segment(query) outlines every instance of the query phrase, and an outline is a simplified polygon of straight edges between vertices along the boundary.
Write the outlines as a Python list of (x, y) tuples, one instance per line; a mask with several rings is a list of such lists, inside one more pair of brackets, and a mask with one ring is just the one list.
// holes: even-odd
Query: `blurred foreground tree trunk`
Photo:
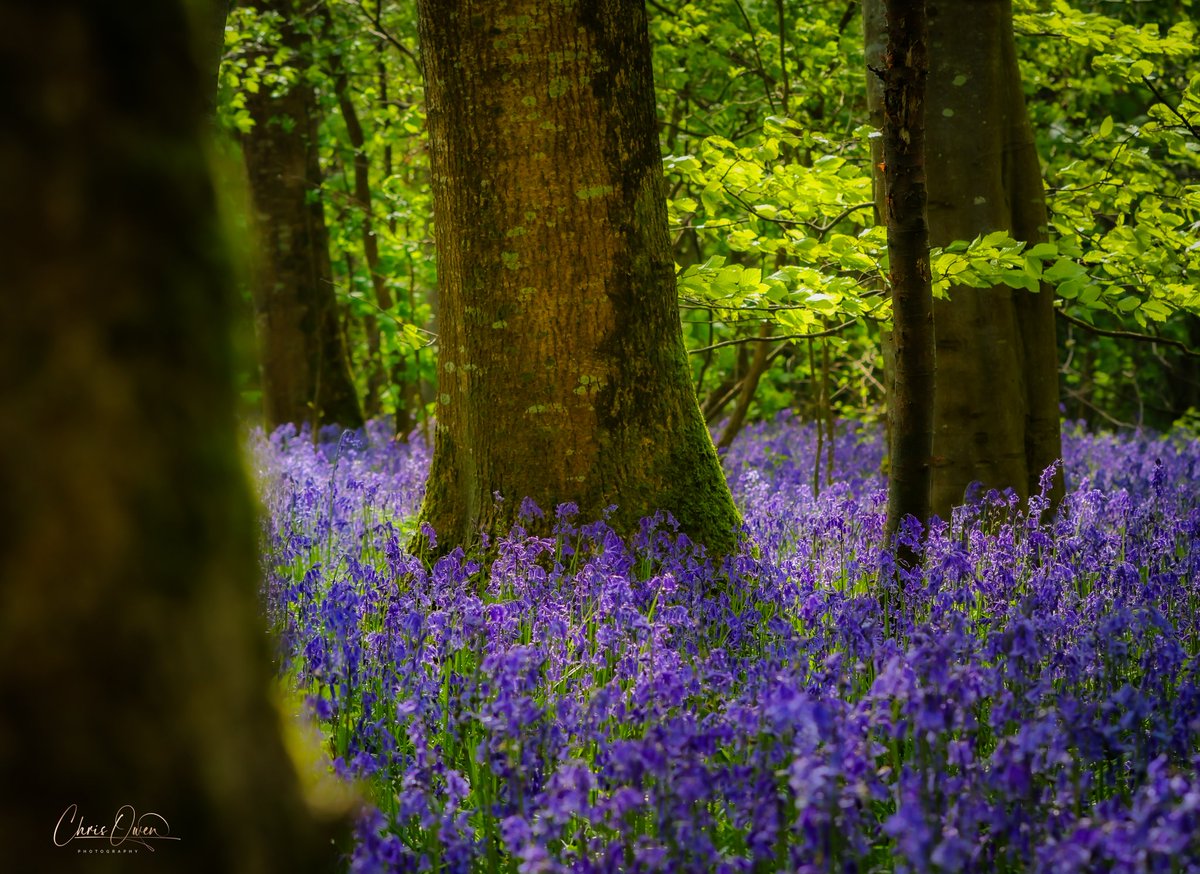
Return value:
[(738, 517), (692, 388), (682, 338), (667, 221), (645, 9), (640, 0), (566, 5), (528, 0), (483, 4), (457, 0), (425, 0), (418, 5), (431, 147), (441, 301), (438, 415), (434, 457), (422, 516), (448, 545), (470, 542), (482, 532), (507, 532), (526, 495), (551, 513), (558, 502), (577, 502), (584, 517), (598, 517), (609, 504), (619, 506), (611, 522), (628, 534), (640, 518), (659, 509), (670, 511), (689, 535), (721, 553), (734, 549)]
[[(0, 618), (0, 851), (8, 871), (128, 871), (143, 865), (175, 872), (310, 872), (332, 867), (330, 815), (313, 812), (282, 739), (280, 714), (270, 700), (272, 669), (257, 602), (256, 522), (238, 445), (229, 333), (233, 303), (202, 142), (215, 71), (197, 65), (182, 1), (148, 3), (27, 0), (0, 5), (0, 249), (13, 302), (0, 322)], [(112, 829), (123, 806), (131, 805), (118, 829), (138, 818), (179, 841), (70, 840), (79, 824)]]
[[(945, 518), (975, 480), (987, 488), (1013, 488), (1024, 497), (1037, 492), (1042, 470), (1061, 456), (1057, 352), (1052, 292), (1044, 287), (1037, 293), (1000, 286), (992, 289), (951, 288), (949, 300), (934, 301), (937, 373), (934, 397), (933, 512)], [(928, 220), (931, 246), (942, 246), (998, 230), (1031, 244), (1046, 240), (1047, 224), (1043, 182), (1023, 95), (1014, 45), (1011, 0), (928, 0), (931, 63), (927, 91), (927, 138)], [(864, 3), (868, 64), (878, 66), (884, 42), (883, 0), (868, 0)], [(872, 111), (876, 119), (882, 111), (881, 96), (869, 77)], [(1055, 479), (1052, 500), (1062, 498), (1062, 474)]]
[(315, 195), (322, 183), (318, 151), (318, 109), (313, 84), (304, 77), (308, 59), (311, 55), (311, 36), (299, 27), (306, 17), (316, 24), (317, 14), (291, 0), (252, 0), (244, 5), (281, 15), (280, 46), (291, 51), (288, 61), (298, 76), (285, 93), (275, 94), (266, 82), (258, 92), (246, 94), (246, 106), (255, 126), (242, 137), (257, 244), (251, 273), (267, 429), (286, 423), (338, 424), (358, 428), (364, 419), (352, 377), (334, 291), (327, 230), (322, 203)]

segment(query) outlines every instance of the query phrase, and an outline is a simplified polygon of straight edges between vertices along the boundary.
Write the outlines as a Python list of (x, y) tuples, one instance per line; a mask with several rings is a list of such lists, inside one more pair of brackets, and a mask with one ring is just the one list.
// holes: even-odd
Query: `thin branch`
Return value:
[[(357, 302), (363, 303), (373, 308), (380, 315), (401, 328), (407, 324), (412, 326), (417, 332), (428, 337), (426, 341), (420, 344), (419, 348), (427, 348), (436, 344), (439, 337), (438, 333), (422, 327), (411, 322), (407, 323), (396, 315), (382, 308), (368, 297), (357, 295), (344, 291), (342, 292)], [(343, 291), (343, 286), (333, 281), (327, 281), (328, 285), (339, 291)]]
[(873, 201), (853, 205), (844, 209), (824, 225), (813, 222), (765, 216), (755, 207), (737, 193), (725, 187), (726, 193), (744, 207), (751, 215), (760, 220), (774, 223), (780, 226), (795, 226), (808, 228), (818, 233), (818, 238), (822, 238), (838, 224), (855, 212), (875, 205)]
[(765, 69), (759, 50), (757, 37), (753, 23), (749, 17), (741, 0), (733, 0), (747, 26), (747, 32), (750, 37), (760, 76), (763, 82), (765, 96), (773, 114), (777, 111), (772, 92), (772, 82)]
[(372, 35), (388, 42), (413, 63), (417, 70), (421, 70), (420, 60), (412, 50), (382, 26), (379, 14), (372, 15), (366, 8), (362, 0), (346, 0), (352, 5), (359, 9), (363, 16), (371, 26), (366, 29)]
[(1108, 181), (1113, 177), (1113, 168), (1122, 151), (1128, 146), (1134, 135), (1128, 133), (1125, 138), (1119, 142), (1111, 157), (1103, 169), (1103, 177), (1085, 185), (1056, 187), (1047, 185), (1047, 192), (1048, 196), (1064, 192), (1068, 193), (1087, 190), (1094, 187), (1109, 185), (1119, 188), (1124, 183)]
[(1104, 418), (1117, 427), (1136, 429), (1135, 424), (1118, 420), (1095, 404), (1090, 401), (1080, 390), (1074, 390), (1070, 388), (1065, 388), (1066, 393), (1071, 400), (1077, 401)]
[[(727, 187), (723, 186), (727, 194), (738, 202), (750, 213), (755, 217), (761, 220), (771, 222), (781, 226), (794, 226), (811, 227), (811, 223), (798, 220), (775, 218), (768, 217), (759, 212), (756, 208), (738, 194), (734, 192)], [(728, 176), (729, 169), (726, 173)]]
[(737, 345), (759, 342), (788, 341), (803, 339), (810, 339), (831, 336), (836, 334), (856, 323), (855, 319), (832, 328), (816, 332), (801, 333), (786, 335), (777, 335), (765, 337), (761, 336), (752, 336), (721, 341), (707, 346), (689, 350), (689, 354), (699, 354), (720, 348)]
[(1095, 335), (1118, 339), (1130, 340), (1164, 345), (1177, 349), (1186, 356), (1200, 358), (1200, 351), (1195, 350), (1181, 341), (1150, 334), (1143, 334), (1129, 331), (1106, 329), (1097, 327), (1070, 315), (1063, 310), (1057, 309), (1056, 314), (1069, 323)]
[(748, 224), (751, 219), (741, 219), (739, 220), (722, 220), (716, 223), (710, 222), (703, 222), (699, 224), (683, 224), (670, 226), (670, 230), (678, 230), (682, 231), (691, 230), (714, 230)]
[(1142, 81), (1153, 94), (1157, 101), (1163, 105), (1175, 116), (1179, 119), (1184, 128), (1188, 130), (1195, 138), (1200, 139), (1200, 130), (1172, 104), (1166, 101), (1162, 93), (1149, 77), (1143, 76)]
[(857, 211), (875, 206), (874, 201), (854, 205), (846, 208), (840, 213), (824, 225), (810, 225), (813, 229), (817, 231), (821, 237), (842, 221), (846, 219), (852, 214)]
[(705, 420), (707, 424), (713, 424), (716, 419), (727, 405), (740, 393), (742, 385), (742, 380), (737, 380), (733, 384), (725, 393), (711, 403), (706, 402), (705, 407), (708, 411), (705, 415)]
[(860, 370), (866, 379), (875, 386), (878, 391), (882, 394), (886, 394), (886, 389), (874, 375), (872, 371), (868, 369), (862, 359), (857, 359), (851, 362), (853, 366)]
[(782, 83), (781, 105), (784, 116), (789, 114), (790, 84), (786, 61), (786, 52), (787, 48), (786, 37), (786, 22), (784, 0), (776, 0), (776, 7), (778, 22), (780, 60)]
[(677, 131), (697, 139), (704, 139), (708, 134), (702, 133), (691, 129), (683, 125), (667, 120), (662, 120), (658, 123), (663, 127), (671, 128)]

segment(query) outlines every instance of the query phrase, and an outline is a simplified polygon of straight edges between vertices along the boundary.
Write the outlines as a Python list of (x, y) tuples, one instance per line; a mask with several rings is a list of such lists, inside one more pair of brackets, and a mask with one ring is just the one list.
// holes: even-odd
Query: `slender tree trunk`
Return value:
[[(369, 157), (366, 150), (366, 138), (349, 89), (349, 79), (344, 69), (339, 69), (335, 79), (335, 89), (339, 108), (353, 153), (354, 198), (356, 207), (361, 211), (361, 221), (363, 252), (376, 304), (382, 312), (382, 318), (395, 318), (394, 301), (381, 268), (373, 211), (370, 177)], [(368, 416), (379, 415), (382, 389), (389, 377), (384, 354), (379, 317), (373, 315), (364, 319), (369, 353), (367, 387), (364, 405)], [(402, 414), (403, 401), (401, 399), (395, 412), (398, 419)], [(391, 378), (397, 383), (397, 373), (391, 373)], [(395, 387), (399, 397), (401, 387), (398, 383)]]
[[(1169, 367), (1168, 398), (1171, 405), (1170, 415), (1176, 419), (1180, 418), (1190, 409), (1200, 410), (1200, 358), (1177, 354), (1173, 356)], [(1182, 315), (1185, 330), (1184, 341), (1193, 349), (1200, 349), (1200, 317), (1190, 313)]]
[(732, 370), (726, 378), (708, 394), (701, 408), (702, 414), (707, 424), (711, 425), (718, 421), (725, 408), (738, 396), (743, 379), (750, 367), (750, 351), (747, 344), (740, 344), (737, 349)]
[(459, 0), (423, 0), (419, 6), (431, 148), (441, 296), (438, 418), (434, 454), (423, 516), (449, 545), (508, 529), (525, 495), (551, 511), (557, 502), (572, 501), (590, 518), (617, 504), (612, 523), (623, 532), (635, 531), (638, 518), (661, 508), (674, 514), (688, 534), (722, 554), (735, 548), (738, 517), (692, 390), (681, 331), (668, 233), (645, 10), (641, 0), (564, 4), (525, 0), (480, 4)]
[[(363, 415), (351, 375), (333, 287), (329, 243), (322, 203), (311, 195), (319, 189), (321, 177), (318, 156), (318, 112), (313, 86), (301, 76), (284, 95), (273, 96), (269, 86), (247, 96), (247, 108), (255, 124), (243, 141), (258, 249), (252, 275), (266, 420), (269, 428), (285, 423), (337, 423), (351, 428), (362, 425)], [(299, 12), (293, 0), (255, 0), (251, 5), (283, 15), (281, 44), (296, 53), (291, 62), (299, 67), (310, 53), (309, 39), (294, 26)]]
[(881, 79), (883, 116), (883, 196), (880, 211), (886, 220), (893, 315), (894, 368), (893, 391), (889, 401), (890, 469), (885, 535), (892, 542), (904, 517), (912, 516), (925, 525), (930, 515), (934, 398), (934, 331), (929, 256), (929, 232), (926, 220), (925, 93), (928, 70), (928, 31), (924, 0), (885, 0), (887, 39), (881, 66), (872, 72)]
[(755, 343), (755, 347), (749, 368), (742, 380), (738, 401), (717, 443), (718, 449), (726, 449), (731, 445), (744, 423), (761, 378), (768, 366), (769, 345), (765, 340), (771, 336), (772, 323), (766, 321), (760, 328), (759, 334), (760, 342)]
[[(256, 597), (256, 525), (237, 443), (230, 330), (235, 301), (222, 252), (202, 138), (207, 129), (214, 70), (195, 61), (182, 1), (148, 3), (27, 0), (0, 5), (0, 147), (0, 246), (7, 287), (20, 302), (0, 319), (0, 733), (0, 842), (10, 870), (116, 872), (146, 867), (177, 872), (312, 872), (331, 868), (330, 830), (309, 810), (281, 737), (281, 718), (269, 700), (271, 667)], [(116, 853), (78, 857), (77, 850), (112, 848), (111, 842), (71, 840), (78, 825), (112, 828), (125, 804), (173, 841), (126, 842), (142, 858)]]
[[(999, 287), (990, 289), (952, 288), (949, 300), (935, 301), (937, 375), (934, 418), (933, 511), (946, 519), (973, 481), (987, 488), (1013, 488), (1024, 497), (1037, 491), (1042, 470), (1061, 456), (1057, 354), (1052, 293), (1044, 287), (1038, 294)], [(1002, 229), (1032, 244), (1046, 239), (1046, 215), (1041, 172), (1025, 107), (1013, 39), (1010, 0), (928, 0), (931, 66), (927, 100), (929, 223), (931, 245), (940, 246)], [(880, 0), (867, 0), (866, 11), (868, 58), (878, 55), (880, 43)], [(1064, 490), (1061, 473), (1053, 483), (1051, 497), (1056, 503)], [(876, 113), (879, 109), (877, 91), (872, 100)]]

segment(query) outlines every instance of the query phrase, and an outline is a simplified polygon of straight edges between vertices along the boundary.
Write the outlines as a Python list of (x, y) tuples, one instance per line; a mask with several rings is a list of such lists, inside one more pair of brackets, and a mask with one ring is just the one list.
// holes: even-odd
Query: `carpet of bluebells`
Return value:
[(1200, 442), (1180, 436), (1093, 436), (1071, 428), (1063, 450), (1070, 492), (1056, 517), (1041, 522), (1044, 499), (1025, 509), (1011, 495), (979, 494), (922, 540), (923, 571), (899, 575), (880, 544), (885, 502), (879, 437), (848, 426), (836, 437), (830, 481), (814, 491), (815, 431), (786, 417), (743, 432), (723, 460), (747, 528), (742, 552), (715, 565), (665, 518), (650, 519), (628, 545), (571, 506), (522, 508), (528, 521), (546, 513), (555, 535), (535, 538), (521, 528), (495, 543), (490, 567), (456, 550), (429, 569), (406, 551), (428, 464), (426, 446), (391, 442), (383, 426), (320, 441), (285, 431), (255, 441), (254, 453), (269, 514), (265, 533), (266, 607), (281, 644), (281, 673), (300, 690), (338, 773), (357, 779), (373, 806), (361, 817), (347, 863), (350, 871), (488, 871), (1200, 872)]

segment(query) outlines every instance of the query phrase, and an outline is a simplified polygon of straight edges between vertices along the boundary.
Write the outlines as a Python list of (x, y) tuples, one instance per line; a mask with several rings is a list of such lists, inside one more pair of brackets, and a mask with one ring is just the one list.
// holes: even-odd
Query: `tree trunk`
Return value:
[(726, 407), (739, 395), (743, 380), (750, 367), (750, 351), (747, 344), (738, 344), (732, 370), (707, 396), (701, 408), (702, 415), (709, 426), (716, 423)]
[[(1170, 405), (1169, 415), (1173, 421), (1182, 417), (1190, 410), (1200, 411), (1200, 358), (1175, 353), (1167, 361), (1167, 401)], [(1200, 349), (1200, 316), (1190, 313), (1183, 313), (1182, 318), (1184, 333), (1183, 340), (1191, 349)]]
[(693, 393), (682, 338), (668, 233), (645, 10), (640, 0), (552, 5), (534, 0), (474, 4), (461, 0), (423, 0), (419, 6), (431, 148), (441, 302), (438, 419), (432, 468), (422, 515), (447, 545), (472, 541), (481, 532), (506, 532), (526, 495), (550, 511), (559, 502), (576, 502), (584, 516), (596, 517), (614, 503), (613, 525), (623, 532), (635, 531), (638, 518), (662, 508), (674, 514), (688, 534), (722, 554), (735, 548), (738, 517)]
[[(370, 164), (365, 134), (350, 89), (349, 75), (343, 61), (338, 60), (334, 77), (334, 87), (339, 109), (353, 154), (354, 204), (361, 213), (361, 229), (363, 252), (369, 278), (381, 316), (369, 315), (363, 319), (368, 351), (366, 391), (363, 401), (364, 411), (369, 418), (382, 415), (382, 393), (388, 381), (392, 381), (396, 400), (394, 406), (396, 436), (406, 437), (412, 426), (412, 418), (405, 395), (405, 365), (403, 356), (399, 354), (389, 371), (380, 319), (396, 319), (395, 304), (381, 265), (370, 181)], [(332, 16), (326, 6), (321, 12), (325, 32), (332, 26)], [(385, 177), (390, 174), (390, 155), (385, 146)]]
[[(937, 365), (934, 436), (933, 511), (946, 519), (973, 481), (987, 488), (1014, 488), (1023, 498), (1037, 491), (1042, 470), (1061, 456), (1057, 354), (1052, 292), (1045, 288), (1037, 294), (1000, 287), (983, 290), (957, 287), (934, 305)], [(928, 217), (931, 245), (940, 246), (1002, 229), (1032, 245), (1046, 239), (1046, 216), (1042, 178), (1023, 97), (1012, 32), (1010, 0), (928, 0), (931, 67), (927, 99)], [(866, 6), (868, 58), (880, 47), (878, 0), (869, 0)], [(1053, 484), (1052, 501), (1061, 498), (1064, 483), (1060, 473)], [(878, 112), (878, 92), (871, 101)]]
[[(195, 63), (182, 1), (145, 3), (28, 0), (0, 5), (0, 97), (6, 110), (0, 118), (0, 242), (7, 286), (19, 301), (0, 321), (0, 686), (4, 717), (0, 732), (0, 842), (6, 866), (20, 871), (129, 871), (135, 849), (153, 869), (180, 872), (290, 872), (331, 869), (330, 829), (310, 811), (281, 738), (280, 716), (270, 702), (271, 667), (257, 602), (256, 525), (237, 441), (230, 330), (235, 301), (224, 260), (203, 145), (214, 72)], [(72, 839), (79, 825), (111, 829), (126, 804), (159, 833), (148, 842)], [(128, 828), (135, 817), (127, 809), (117, 828)]]
[(307, 37), (294, 26), (294, 19), (300, 14), (292, 0), (254, 0), (252, 6), (282, 15), (281, 44), (295, 53), (289, 63), (301, 69), (299, 78), (286, 93), (273, 97), (269, 86), (246, 95), (247, 107), (255, 125), (243, 140), (258, 251), (253, 265), (252, 282), (267, 428), (286, 423), (336, 424), (359, 427), (364, 419), (351, 375), (333, 287), (328, 235), (321, 201), (312, 197), (321, 182), (318, 154), (318, 112), (313, 86), (303, 78), (304, 60), (311, 52)]
[(760, 381), (768, 366), (769, 345), (766, 341), (771, 335), (773, 323), (765, 322), (760, 327), (758, 336), (760, 341), (755, 344), (752, 360), (748, 370), (742, 380), (737, 403), (716, 444), (719, 449), (724, 450), (731, 446), (733, 441), (743, 426)]
[[(894, 368), (893, 392), (889, 402), (890, 469), (885, 537), (891, 543), (907, 515), (927, 525), (930, 511), (934, 400), (934, 331), (929, 256), (929, 231), (926, 220), (925, 103), (928, 68), (928, 32), (924, 0), (885, 0), (887, 39), (881, 66), (872, 71), (881, 81), (883, 116), (883, 196), (880, 211), (886, 223), (890, 266), (889, 282), (893, 313)], [(907, 565), (915, 562), (908, 550), (902, 556)]]

